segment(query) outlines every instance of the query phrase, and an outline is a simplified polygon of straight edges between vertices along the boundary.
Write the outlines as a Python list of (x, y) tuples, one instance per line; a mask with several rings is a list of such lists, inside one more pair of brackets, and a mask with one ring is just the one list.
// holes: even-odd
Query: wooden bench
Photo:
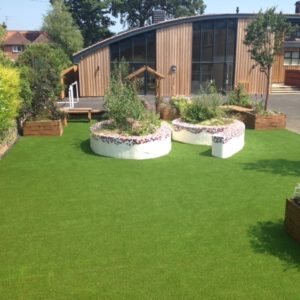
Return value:
[(98, 114), (102, 112), (103, 110), (98, 109), (86, 108), (62, 108), (61, 110), (69, 115), (86, 115), (89, 122), (92, 118), (92, 114)]

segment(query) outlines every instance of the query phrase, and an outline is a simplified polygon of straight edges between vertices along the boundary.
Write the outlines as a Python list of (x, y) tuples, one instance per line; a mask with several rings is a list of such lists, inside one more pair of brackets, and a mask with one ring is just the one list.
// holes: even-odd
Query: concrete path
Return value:
[(300, 134), (300, 94), (293, 94), (289, 95), (270, 95), (269, 102), (269, 108), (273, 110), (279, 111), (285, 113), (287, 116), (287, 129), (289, 130)]

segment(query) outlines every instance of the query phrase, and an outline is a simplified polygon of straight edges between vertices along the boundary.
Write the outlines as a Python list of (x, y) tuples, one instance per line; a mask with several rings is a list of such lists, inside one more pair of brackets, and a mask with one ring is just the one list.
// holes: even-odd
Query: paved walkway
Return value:
[(293, 94), (291, 95), (270, 95), (269, 102), (269, 108), (278, 111), (285, 113), (287, 116), (287, 129), (289, 130), (300, 134), (300, 94)]
[[(287, 129), (300, 134), (300, 95), (294, 94), (290, 95), (270, 95), (269, 100), (269, 108), (278, 111), (285, 113), (287, 116)], [(89, 107), (95, 109), (103, 109), (103, 97), (89, 97), (85, 98), (80, 98), (79, 103), (76, 103), (75, 106), (76, 108)], [(144, 100), (149, 104), (153, 111), (155, 107), (155, 100), (154, 96), (143, 96)], [(60, 106), (68, 107), (68, 104), (61, 104)]]

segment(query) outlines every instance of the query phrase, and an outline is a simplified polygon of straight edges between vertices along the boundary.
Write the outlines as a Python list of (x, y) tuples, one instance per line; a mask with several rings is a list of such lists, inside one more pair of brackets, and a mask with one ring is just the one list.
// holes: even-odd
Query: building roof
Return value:
[(7, 31), (7, 33), (4, 41), (4, 45), (26, 45), (32, 43), (45, 43), (49, 42), (48, 34), (42, 31)]
[(25, 45), (30, 43), (30, 42), (24, 35), (19, 32), (15, 32), (11, 33), (8, 33), (5, 38), (4, 43), (4, 45)]
[[(74, 63), (79, 63), (80, 60), (89, 54), (97, 50), (105, 47), (113, 43), (128, 37), (135, 36), (133, 35), (144, 33), (150, 31), (168, 27), (187, 23), (191, 23), (199, 21), (213, 20), (234, 19), (234, 20), (241, 19), (249, 19), (254, 18), (257, 14), (238, 14), (206, 14), (194, 16), (177, 18), (164, 21), (159, 23), (148, 25), (143, 27), (137, 28), (122, 32), (104, 40), (98, 42), (74, 54), (73, 57)], [(293, 14), (291, 15), (285, 15), (289, 20), (296, 19), (300, 20), (300, 14)]]

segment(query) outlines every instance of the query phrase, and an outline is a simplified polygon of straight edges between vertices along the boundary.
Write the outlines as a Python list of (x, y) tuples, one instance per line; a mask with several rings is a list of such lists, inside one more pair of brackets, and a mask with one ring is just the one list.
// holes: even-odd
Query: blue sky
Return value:
[[(42, 24), (43, 17), (50, 8), (49, 0), (0, 0), (0, 22), (7, 22), (9, 30), (19, 30), (23, 29), (32, 30), (39, 29)], [(295, 0), (283, 0), (279, 1), (271, 0), (240, 0), (228, 1), (206, 0), (205, 2), (207, 6), (205, 13), (209, 14), (214, 13), (234, 13), (238, 5), (240, 9), (240, 13), (250, 13), (257, 12), (260, 8), (265, 9), (273, 6), (277, 6), (277, 8), (285, 13), (294, 13), (294, 6)], [(122, 31), (122, 26), (118, 24), (110, 29), (114, 32)]]

